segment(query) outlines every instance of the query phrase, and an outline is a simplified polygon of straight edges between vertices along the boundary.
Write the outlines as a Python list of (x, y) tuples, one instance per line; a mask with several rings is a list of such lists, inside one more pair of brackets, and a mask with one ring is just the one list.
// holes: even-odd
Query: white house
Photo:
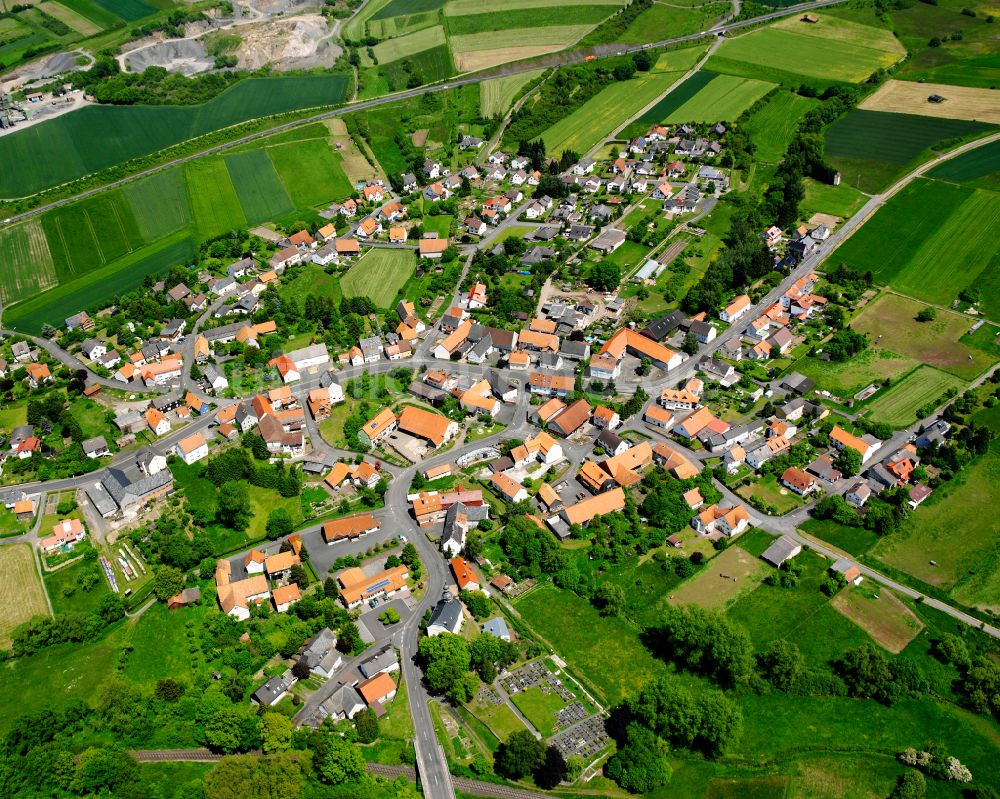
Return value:
[(208, 455), (208, 443), (201, 433), (196, 433), (181, 440), (175, 446), (176, 453), (186, 464), (190, 465), (204, 458)]

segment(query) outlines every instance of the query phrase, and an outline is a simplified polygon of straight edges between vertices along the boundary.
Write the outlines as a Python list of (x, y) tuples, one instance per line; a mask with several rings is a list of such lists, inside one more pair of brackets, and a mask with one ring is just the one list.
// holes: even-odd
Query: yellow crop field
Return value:
[[(889, 80), (859, 105), (860, 109), (885, 112), (902, 113), (943, 118), (1000, 123), (1000, 92), (991, 89)], [(944, 102), (930, 102), (928, 98), (934, 94), (944, 98)]]
[(13, 544), (0, 547), (0, 574), (4, 575), (0, 583), (0, 629), (0, 648), (7, 649), (11, 642), (11, 634), (15, 627), (37, 615), (49, 615), (48, 606), (41, 581), (36, 570), (35, 559), (29, 544)]

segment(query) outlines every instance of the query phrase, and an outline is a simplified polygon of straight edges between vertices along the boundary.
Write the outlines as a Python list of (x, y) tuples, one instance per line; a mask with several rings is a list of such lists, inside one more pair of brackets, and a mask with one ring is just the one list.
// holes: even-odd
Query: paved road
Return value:
[(439, 92), (497, 77), (519, 74), (536, 70), (540, 67), (552, 67), (583, 62), (585, 58), (606, 58), (622, 53), (627, 53), (698, 40), (710, 35), (716, 35), (813, 9), (841, 3), (847, 0), (818, 0), (785, 8), (747, 20), (717, 26), (705, 31), (680, 37), (675, 37), (648, 44), (620, 48), (607, 46), (596, 47), (588, 50), (554, 54), (430, 86), (407, 90), (364, 101), (347, 104), (338, 108), (251, 134), (165, 163), (106, 184), (38, 207), (10, 217), (0, 222), (1, 226), (31, 218), (47, 211), (125, 184), (164, 170), (221, 152), (261, 138), (319, 121), (401, 100), (420, 96), (427, 92)]

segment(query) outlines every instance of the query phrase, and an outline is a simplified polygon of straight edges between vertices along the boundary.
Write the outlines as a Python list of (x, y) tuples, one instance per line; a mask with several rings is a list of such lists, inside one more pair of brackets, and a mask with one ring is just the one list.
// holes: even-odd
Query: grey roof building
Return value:
[(761, 558), (776, 567), (780, 567), (785, 562), (800, 553), (802, 548), (800, 544), (789, 536), (782, 536), (774, 542), (762, 553)]
[(284, 675), (272, 677), (256, 690), (252, 695), (252, 700), (256, 703), (262, 706), (272, 706), (278, 703), (287, 693), (290, 688), (295, 684), (296, 680), (288, 671)]
[(144, 474), (135, 463), (121, 467), (108, 466), (100, 484), (114, 501), (118, 508), (124, 512), (136, 506), (144, 504), (154, 498), (169, 491), (173, 481), (170, 471), (166, 469), (151, 475)]
[(342, 662), (342, 658), (336, 647), (337, 639), (335, 634), (328, 628), (324, 628), (307, 641), (300, 652), (299, 662), (308, 666), (311, 672), (321, 676), (329, 678)]
[(449, 596), (440, 601), (434, 609), (427, 628), (427, 635), (433, 636), (448, 632), (456, 635), (461, 628), (463, 617), (463, 604), (453, 597)]
[(399, 668), (399, 663), (394, 649), (390, 646), (386, 646), (359, 664), (359, 669), (366, 678), (371, 678), (380, 673), (384, 672), (397, 671)]

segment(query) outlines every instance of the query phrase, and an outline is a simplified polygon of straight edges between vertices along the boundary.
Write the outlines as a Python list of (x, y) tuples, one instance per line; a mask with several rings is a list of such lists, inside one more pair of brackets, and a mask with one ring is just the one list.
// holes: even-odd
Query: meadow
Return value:
[(710, 566), (703, 569), (670, 594), (670, 600), (673, 605), (693, 604), (712, 609), (723, 609), (735, 601), (740, 595), (754, 590), (766, 574), (768, 566), (739, 546), (732, 546), (713, 558)]
[(344, 75), (247, 79), (200, 106), (90, 106), (0, 138), (0, 161), (6, 165), (0, 174), (0, 197), (25, 196), (162, 149), (192, 138), (254, 118), (308, 108), (334, 105), (345, 99), (348, 81)]
[(921, 364), (920, 367), (877, 395), (866, 407), (868, 412), (867, 417), (873, 421), (886, 423), (896, 428), (903, 428), (917, 421), (917, 410), (926, 405), (936, 403), (949, 388), (960, 390), (966, 384), (962, 380), (932, 367)]
[(862, 587), (851, 587), (842, 591), (832, 599), (831, 604), (835, 609), (867, 632), (873, 640), (888, 651), (898, 654), (919, 634), (924, 624), (889, 589)]
[(936, 148), (965, 138), (983, 134), (994, 128), (985, 123), (870, 110), (854, 109), (830, 125), (825, 132), (825, 152), (831, 164), (841, 171), (843, 181), (869, 193), (882, 190), (917, 164), (928, 159)]
[(325, 205), (336, 199), (343, 199), (349, 195), (354, 188), (342, 169), (340, 156), (332, 150), (327, 139), (310, 139), (304, 141), (267, 148), (267, 152), (295, 208), (304, 209)]
[(972, 319), (956, 312), (938, 309), (934, 321), (916, 322), (915, 316), (927, 306), (919, 301), (887, 292), (867, 305), (850, 325), (854, 330), (868, 335), (871, 341), (879, 347), (912, 359), (918, 363), (928, 364), (965, 380), (976, 378), (994, 362), (992, 356), (959, 341), (972, 325)]
[(399, 291), (415, 271), (415, 254), (413, 250), (398, 250), (373, 248), (353, 265), (341, 280), (343, 295), (348, 297), (367, 296), (380, 308), (391, 308)]
[(1000, 525), (996, 512), (997, 503), (1000, 499), (1000, 441), (995, 440), (985, 455), (959, 473), (956, 478), (940, 487), (915, 511), (907, 524), (894, 534), (882, 538), (870, 552), (871, 556), (924, 582), (947, 591), (963, 580), (963, 585), (956, 593), (956, 599), (972, 605), (997, 606), (996, 586), (1000, 583), (1000, 566), (996, 554)]
[(641, 44), (703, 31), (710, 27), (731, 9), (727, 4), (715, 2), (689, 7), (678, 7), (674, 4), (655, 3), (639, 14), (622, 34), (614, 37), (614, 43), (627, 44)]
[(822, 213), (845, 218), (852, 216), (868, 199), (863, 193), (846, 183), (842, 183), (838, 186), (821, 183), (811, 178), (805, 178), (805, 195), (800, 205), (800, 213), (803, 219), (808, 219), (815, 213)]
[(487, 117), (505, 114), (514, 102), (530, 84), (534, 83), (541, 75), (544, 70), (535, 70), (528, 72), (480, 82), (480, 105), (482, 116)]
[(676, 72), (650, 73), (644, 76), (621, 82), (612, 83), (570, 114), (557, 122), (542, 134), (547, 152), (557, 156), (566, 149), (579, 153), (585, 153), (609, 136), (617, 127), (669, 88), (682, 73)]
[(42, 584), (38, 576), (34, 557), (30, 544), (12, 544), (0, 547), (0, 574), (5, 575), (0, 587), (0, 597), (4, 610), (0, 618), (0, 649), (8, 649), (11, 641), (11, 634), (15, 627), (36, 615), (48, 615), (48, 608)]
[(665, 121), (674, 123), (731, 121), (735, 119), (747, 108), (774, 88), (774, 84), (750, 79), (718, 74), (692, 97), (677, 107), (665, 117)]
[(1000, 250), (994, 224), (1000, 209), (1000, 196), (994, 192), (921, 179), (911, 183), (885, 205), (836, 251), (836, 260), (858, 271), (871, 270), (876, 281), (923, 300), (942, 305), (949, 305), (963, 288), (976, 286)]
[[(718, 58), (820, 79), (859, 82), (878, 69), (890, 66), (905, 54), (905, 50), (888, 31), (824, 15), (813, 15), (819, 18), (819, 24), (803, 23), (797, 15), (750, 33), (726, 39), (718, 51)], [(708, 66), (712, 68), (714, 59), (710, 59)]]
[(800, 121), (804, 115), (819, 103), (816, 99), (803, 97), (790, 91), (781, 90), (770, 97), (763, 107), (751, 114), (746, 124), (746, 129), (757, 148), (756, 154), (758, 159), (770, 163), (776, 163), (783, 157)]

